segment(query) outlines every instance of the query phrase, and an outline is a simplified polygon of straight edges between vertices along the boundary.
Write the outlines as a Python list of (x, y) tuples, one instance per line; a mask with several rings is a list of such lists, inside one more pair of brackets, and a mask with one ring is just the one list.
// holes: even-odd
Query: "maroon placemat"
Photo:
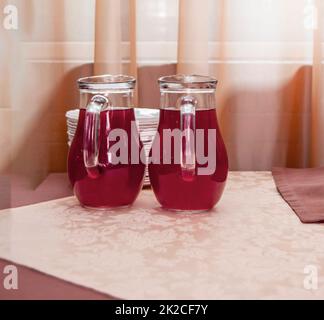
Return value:
[(278, 190), (284, 199), (294, 211), (303, 223), (324, 223), (324, 168), (298, 169), (278, 168), (274, 168), (272, 172)]

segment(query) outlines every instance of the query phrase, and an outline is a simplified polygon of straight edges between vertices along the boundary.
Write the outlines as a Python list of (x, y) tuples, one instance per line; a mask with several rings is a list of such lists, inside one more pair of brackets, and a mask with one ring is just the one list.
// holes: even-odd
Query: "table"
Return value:
[[(81, 208), (74, 197), (70, 197), (25, 207), (0, 211), (0, 257), (37, 270), (49, 275), (120, 298), (133, 299), (268, 299), (276, 298), (324, 299), (324, 225), (303, 225), (279, 194), (278, 194), (270, 172), (231, 172), (222, 201), (209, 213), (196, 215), (176, 214), (160, 209), (151, 190), (144, 190), (132, 208), (115, 211), (92, 211)], [(317, 272), (317, 290), (307, 290), (307, 275), (304, 271), (314, 270), (309, 266), (317, 267)]]
[(38, 185), (33, 186), (27, 178), (17, 175), (0, 175), (0, 210), (3, 209), (18, 207), (61, 198), (74, 195), (66, 173), (52, 173), (47, 176), (47, 178)]

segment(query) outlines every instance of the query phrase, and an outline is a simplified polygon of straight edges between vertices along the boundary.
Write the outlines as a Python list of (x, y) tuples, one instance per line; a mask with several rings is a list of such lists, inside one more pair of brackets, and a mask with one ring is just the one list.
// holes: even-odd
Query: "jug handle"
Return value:
[(89, 177), (95, 179), (100, 175), (99, 160), (100, 140), (100, 116), (101, 112), (108, 106), (109, 102), (108, 98), (104, 96), (100, 95), (95, 95), (91, 100), (87, 106), (86, 110), (84, 130), (83, 145), (83, 152), (84, 164), (87, 171)]
[(196, 148), (195, 144), (196, 128), (196, 111), (197, 101), (195, 97), (189, 96), (183, 96), (180, 101), (181, 125), (182, 138), (181, 139), (181, 161), (182, 177), (186, 180), (191, 180), (194, 178), (196, 170)]

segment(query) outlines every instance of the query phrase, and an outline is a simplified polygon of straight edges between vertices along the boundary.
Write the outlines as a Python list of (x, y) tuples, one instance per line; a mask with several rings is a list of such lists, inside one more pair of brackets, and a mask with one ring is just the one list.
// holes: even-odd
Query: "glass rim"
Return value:
[(159, 78), (158, 83), (162, 89), (179, 89), (177, 90), (186, 89), (216, 89), (218, 83), (217, 79), (209, 76), (199, 75), (194, 75), (196, 74), (190, 75), (179, 74), (177, 75), (166, 76)]
[(131, 76), (121, 74), (117, 75), (106, 74), (102, 75), (95, 76), (85, 77), (78, 79), (79, 89), (84, 90), (128, 90), (135, 89), (136, 82), (136, 78)]

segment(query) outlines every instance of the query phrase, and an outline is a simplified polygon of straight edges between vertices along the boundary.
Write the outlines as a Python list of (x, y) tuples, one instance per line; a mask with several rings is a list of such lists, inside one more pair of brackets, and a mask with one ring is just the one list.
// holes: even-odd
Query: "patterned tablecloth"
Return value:
[[(259, 299), (282, 298), (324, 298), (324, 225), (303, 225), (278, 193), (270, 173), (231, 173), (223, 199), (212, 212), (198, 215), (189, 215), (169, 213), (159, 208), (151, 190), (144, 190), (133, 208), (119, 211), (91, 211), (81, 208), (74, 197), (62, 199), (21, 208), (0, 211), (0, 257), (35, 269), (71, 282), (122, 298), (131, 299), (200, 299), (255, 298)], [(317, 285), (317, 290), (309, 290), (310, 284)]]

